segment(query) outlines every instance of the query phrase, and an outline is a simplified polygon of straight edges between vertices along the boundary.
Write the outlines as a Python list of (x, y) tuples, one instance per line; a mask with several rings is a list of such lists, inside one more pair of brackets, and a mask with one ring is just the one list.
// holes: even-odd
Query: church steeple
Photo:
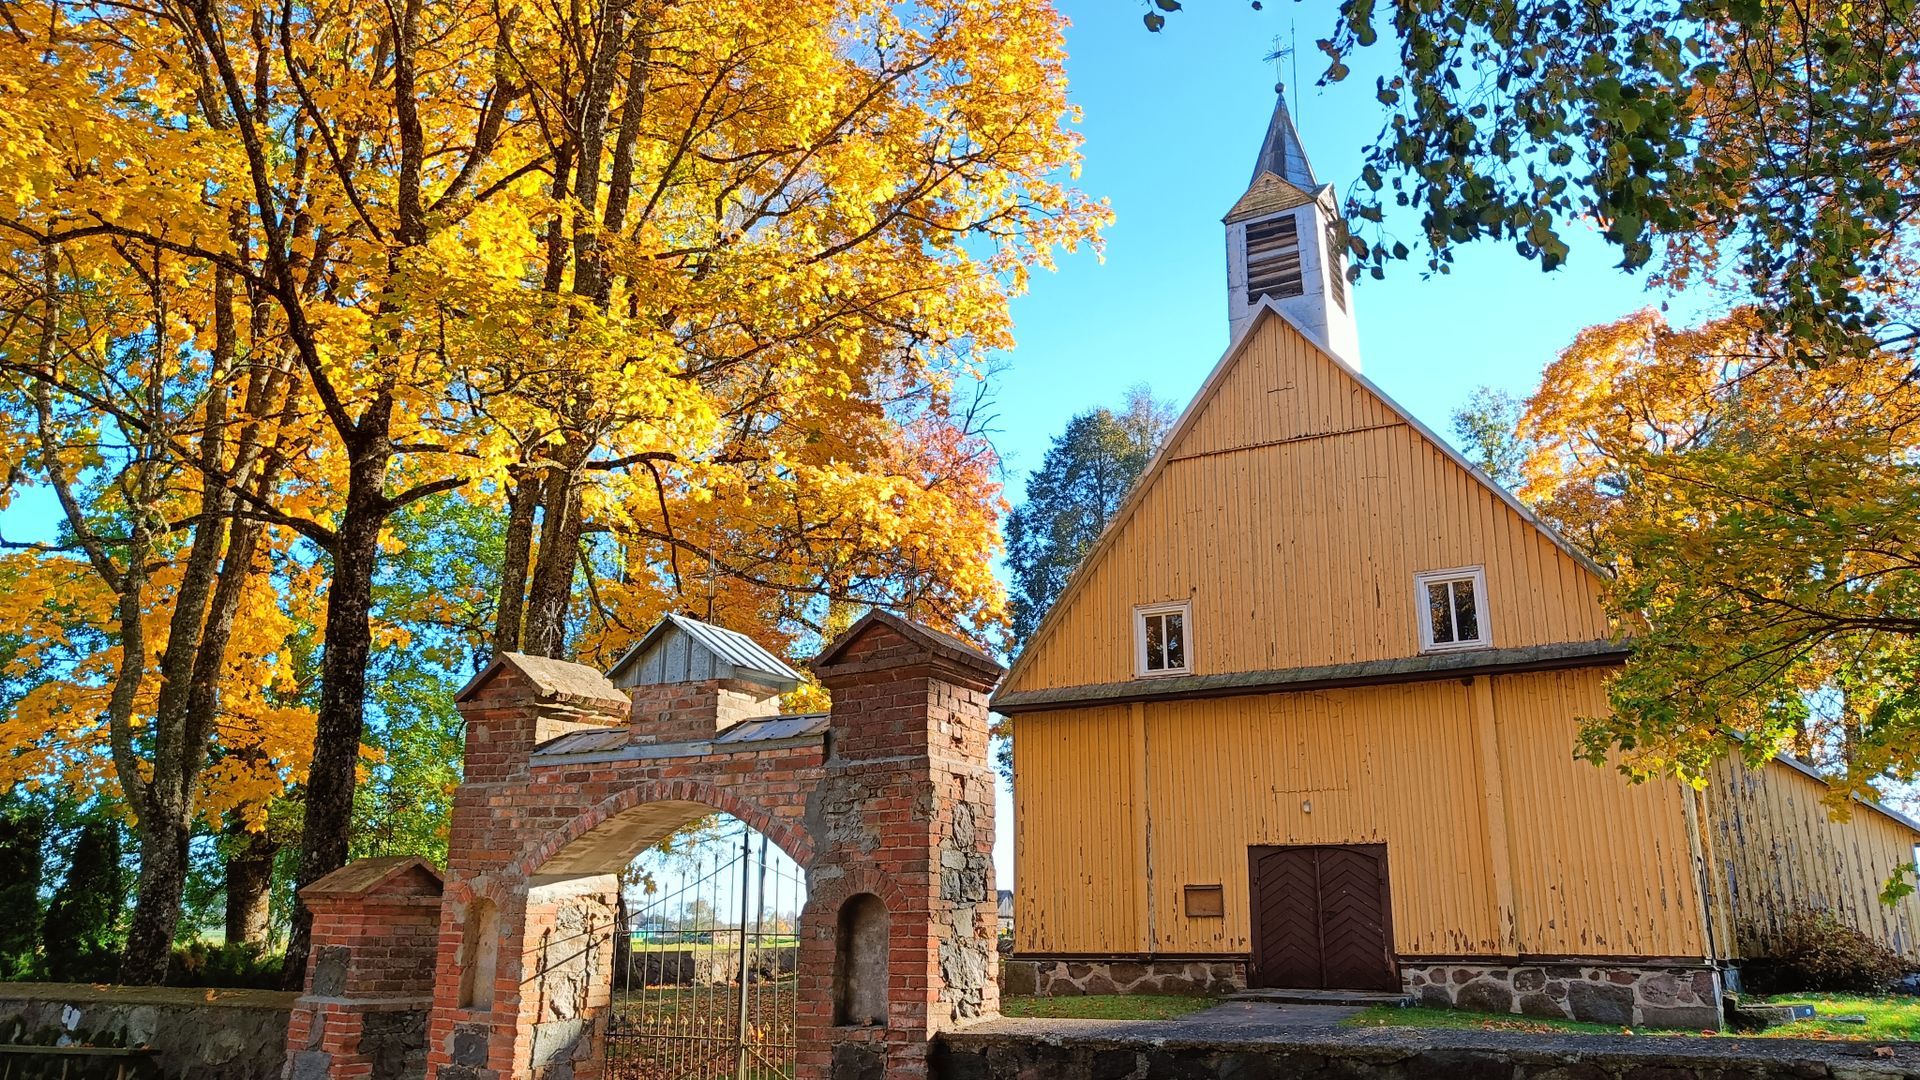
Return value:
[(1285, 98), (1284, 84), (1276, 84), (1276, 102), (1250, 183), (1257, 182), (1263, 173), (1272, 173), (1304, 190), (1311, 191), (1319, 187)]
[(1347, 279), (1346, 232), (1331, 185), (1317, 181), (1281, 87), (1276, 86), (1276, 101), (1249, 187), (1226, 216), (1230, 325), (1235, 337), (1246, 327), (1263, 300), (1271, 300), (1340, 359), (1359, 368), (1358, 342)]

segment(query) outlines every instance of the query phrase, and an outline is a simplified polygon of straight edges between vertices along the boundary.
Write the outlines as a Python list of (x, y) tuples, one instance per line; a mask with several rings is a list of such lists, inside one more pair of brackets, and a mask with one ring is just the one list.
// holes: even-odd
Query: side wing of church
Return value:
[[(1717, 785), (1711, 799), (1671, 781), (1636, 784), (1573, 757), (1578, 718), (1606, 710), (1605, 679), (1627, 650), (1609, 635), (1599, 570), (1360, 374), (1336, 205), (1309, 168), (1283, 101), (1276, 110), (1252, 185), (1227, 219), (1232, 345), (1003, 683), (993, 707), (1014, 718), (1016, 942), (1009, 990), (1061, 993), (1250, 987), (1381, 992), (1442, 1004), (1618, 1023), (1718, 1026), (1727, 970), (1767, 887), (1758, 877), (1766, 857), (1720, 858), (1714, 846), (1746, 843), (1725, 825), (1732, 807), (1755, 833), (1770, 816)], [(1886, 875), (1880, 852), (1920, 838), (1912, 823), (1873, 808), (1873, 855), (1837, 877), (1830, 891), (1856, 898)], [(1920, 915), (1912, 903), (1879, 919), (1897, 948), (1914, 951)], [(1767, 767), (1765, 797), (1804, 809), (1809, 792)], [(1797, 827), (1790, 842), (1821, 846)]]

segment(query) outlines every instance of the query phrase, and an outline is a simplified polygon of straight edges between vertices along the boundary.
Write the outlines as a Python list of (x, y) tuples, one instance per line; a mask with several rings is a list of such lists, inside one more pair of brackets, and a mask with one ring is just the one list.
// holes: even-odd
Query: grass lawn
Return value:
[[(1901, 996), (1879, 997), (1836, 994), (1805, 995), (1780, 995), (1763, 1000), (1769, 1004), (1814, 1004), (1818, 1015), (1813, 1019), (1740, 1034), (1766, 1038), (1808, 1038), (1859, 1041), (1920, 1041), (1920, 998)], [(1655, 1028), (1634, 1029), (1589, 1023), (1419, 1007), (1401, 1008), (1377, 1006), (1347, 1021), (1350, 1026), (1367, 1027), (1395, 1026), (1537, 1033), (1570, 1032), (1597, 1034), (1636, 1034), (1666, 1036), (1701, 1036), (1703, 1032)], [(1867, 1024), (1836, 1023), (1832, 1015), (1866, 1015)]]
[[(1812, 1004), (1816, 1011), (1816, 1018), (1770, 1028), (1758, 1034), (1770, 1037), (1846, 1038), (1885, 1041), (1894, 1040), (1911, 1041), (1920, 1040), (1920, 998), (1909, 996), (1871, 996), (1815, 993), (1778, 995), (1764, 999), (1766, 1004)], [(1849, 1014), (1866, 1016), (1866, 1024), (1836, 1023), (1830, 1016)]]
[(1560, 1020), (1547, 1020), (1515, 1015), (1500, 1015), (1462, 1010), (1416, 1007), (1375, 1006), (1346, 1021), (1348, 1027), (1412, 1027), (1536, 1033), (1571, 1032), (1593, 1034), (1622, 1034), (1626, 1029), (1602, 1024)]
[(1015, 996), (1002, 999), (1002, 1015), (1020, 1018), (1102, 1019), (1109, 1020), (1163, 1020), (1176, 1018), (1219, 1004), (1216, 999), (1193, 996), (1129, 995), (1086, 995), (1049, 997)]

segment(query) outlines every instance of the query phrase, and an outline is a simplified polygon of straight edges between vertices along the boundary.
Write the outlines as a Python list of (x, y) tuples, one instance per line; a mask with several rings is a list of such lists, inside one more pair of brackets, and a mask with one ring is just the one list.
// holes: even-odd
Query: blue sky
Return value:
[[(1069, 92), (1083, 112), (1084, 191), (1111, 199), (1116, 214), (1102, 262), (1089, 251), (1063, 259), (1057, 273), (1036, 275), (1030, 292), (1015, 302), (1017, 344), (998, 383), (996, 440), (1008, 467), (1009, 493), (1017, 502), (1026, 472), (1040, 461), (1049, 439), (1078, 411), (1120, 401), (1127, 387), (1144, 381), (1160, 396), (1183, 406), (1227, 345), (1223, 215), (1245, 189), (1274, 102), (1275, 65), (1262, 61), (1275, 42), (1297, 28), (1300, 86), (1289, 98), (1318, 178), (1344, 194), (1385, 114), (1374, 98), (1374, 77), (1395, 59), (1384, 44), (1362, 54), (1346, 82), (1325, 91), (1312, 85), (1325, 63), (1313, 42), (1331, 27), (1336, 5), (1328, 0), (1288, 3), (1271, 0), (1257, 13), (1242, 0), (1205, 0), (1169, 17), (1165, 31), (1150, 35), (1140, 23), (1145, 6), (1104, 0), (1061, 0), (1069, 18)], [(1577, 239), (1566, 267), (1548, 275), (1503, 245), (1463, 249), (1451, 274), (1429, 278), (1412, 262), (1393, 268), (1385, 281), (1363, 280), (1355, 291), (1363, 367), (1369, 376), (1430, 426), (1445, 433), (1451, 411), (1479, 384), (1529, 392), (1542, 369), (1579, 329), (1660, 301), (1639, 276), (1620, 271), (1614, 250), (1595, 238)], [(1409, 214), (1396, 231), (1411, 243), (1418, 221)]]

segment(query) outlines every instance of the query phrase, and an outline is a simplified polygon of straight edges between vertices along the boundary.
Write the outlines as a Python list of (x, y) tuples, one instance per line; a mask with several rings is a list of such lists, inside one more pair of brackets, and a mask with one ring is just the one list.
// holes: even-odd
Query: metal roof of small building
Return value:
[(815, 735), (824, 732), (829, 725), (829, 713), (812, 713), (783, 715), (743, 721), (719, 734), (713, 741), (718, 744), (732, 744)]
[(799, 686), (802, 677), (784, 661), (745, 635), (683, 615), (668, 614), (642, 637), (640, 641), (607, 670), (608, 678), (621, 688), (712, 679), (742, 679), (773, 687), (784, 692)]
[[(822, 712), (780, 715), (740, 722), (710, 740), (713, 745), (735, 746), (765, 741), (816, 736), (826, 731), (829, 724), (829, 713)], [(616, 753), (632, 745), (644, 747), (656, 744), (632, 744), (629, 729), (620, 728), (574, 731), (552, 738), (534, 749), (535, 760), (560, 756)]]

